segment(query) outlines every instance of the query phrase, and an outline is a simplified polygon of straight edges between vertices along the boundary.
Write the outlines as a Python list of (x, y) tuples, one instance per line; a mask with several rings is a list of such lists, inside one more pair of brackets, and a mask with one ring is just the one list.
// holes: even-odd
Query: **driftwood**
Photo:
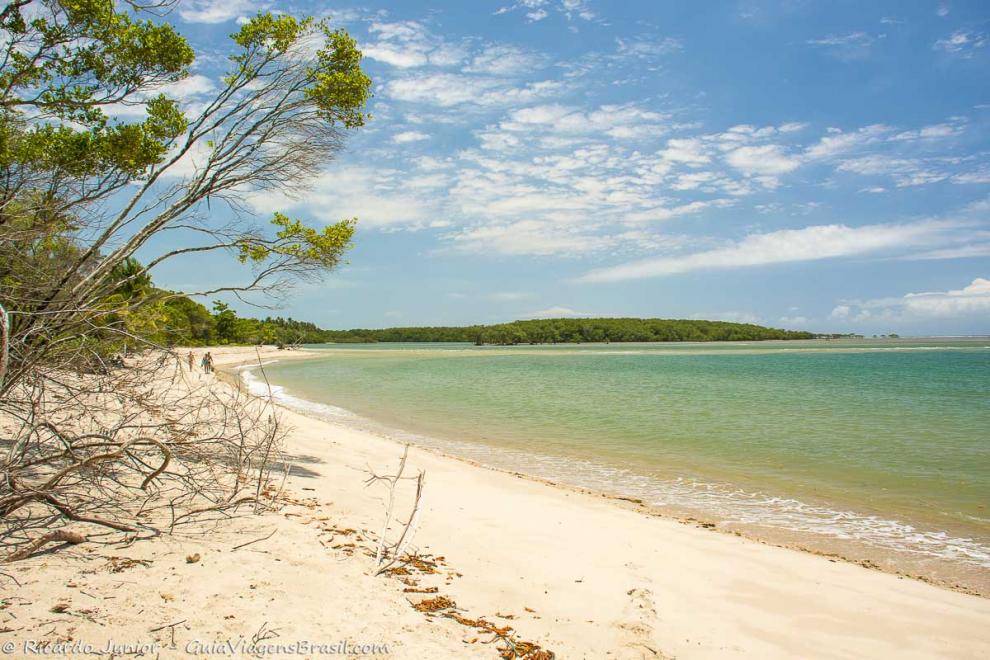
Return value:
[[(259, 512), (271, 509), (281, 487), (272, 481), (274, 467), (283, 465), (281, 445), (287, 431), (270, 398), (257, 398), (189, 371), (177, 354), (149, 345), (142, 353), (128, 357), (124, 367), (109, 367), (90, 373), (63, 369), (38, 369), (0, 397), (0, 556), (12, 561), (28, 557), (52, 541), (75, 543), (87, 541), (87, 525), (125, 534), (127, 539), (156, 535), (199, 520), (228, 518), (245, 506)], [(78, 533), (62, 529), (69, 523), (81, 527)]]
[(16, 561), (27, 558), (49, 543), (57, 543), (80, 544), (86, 541), (86, 537), (77, 532), (73, 532), (68, 530), (60, 529), (36, 539), (23, 548), (9, 555), (1, 561), (7, 563)]
[[(374, 575), (380, 575), (400, 563), (412, 541), (417, 527), (421, 506), (425, 477), (425, 472), (421, 471), (414, 477), (404, 477), (409, 448), (406, 444), (395, 475), (380, 475), (368, 468), (369, 477), (365, 481), (366, 487), (379, 482), (387, 487), (388, 494), (385, 509), (385, 518), (374, 558)], [(415, 480), (415, 492), (409, 516), (404, 523), (400, 523), (401, 530), (396, 539), (389, 542), (389, 532), (396, 518), (397, 488), (402, 480)]]

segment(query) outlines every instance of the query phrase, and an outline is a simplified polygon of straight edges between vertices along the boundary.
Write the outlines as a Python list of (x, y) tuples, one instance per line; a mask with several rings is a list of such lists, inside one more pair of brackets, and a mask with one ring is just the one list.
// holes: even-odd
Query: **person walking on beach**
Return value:
[(213, 373), (214, 369), (214, 363), (213, 358), (211, 352), (206, 352), (207, 368), (207, 373)]
[(188, 356), (188, 368), (190, 373), (193, 371), (194, 367), (194, 355), (192, 351), (189, 351)]
[(209, 353), (205, 353), (201, 359), (200, 365), (204, 373), (209, 373)]

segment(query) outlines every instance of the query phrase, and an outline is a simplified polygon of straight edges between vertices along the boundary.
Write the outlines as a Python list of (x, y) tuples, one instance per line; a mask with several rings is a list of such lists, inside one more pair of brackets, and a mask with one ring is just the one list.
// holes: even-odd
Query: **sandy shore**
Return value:
[[(371, 560), (362, 552), (383, 524), (382, 488), (364, 487), (368, 465), (383, 473), (394, 467), (403, 449), (393, 441), (286, 410), (284, 416), (293, 429), (287, 449), (293, 466), (286, 484), (296, 503), (277, 515), (237, 519), (215, 531), (135, 544), (125, 550), (83, 547), (2, 567), (22, 585), (11, 598), (6, 587), (0, 617), (0, 640), (69, 637), (79, 640), (155, 641), (165, 646), (160, 657), (174, 657), (192, 641), (247, 637), (275, 629), (267, 644), (297, 641), (384, 643), (395, 658), (499, 657), (490, 635), (447, 617), (423, 615), (411, 605), (441, 595), (455, 601), (464, 620), (484, 618), (566, 658), (834, 657), (973, 658), (990, 656), (990, 600), (798, 551), (768, 545), (649, 514), (621, 502), (491, 470), (422, 450), (410, 450), (410, 468), (426, 471), (425, 499), (415, 543), (422, 554), (443, 558), (410, 575), (370, 577)], [(257, 360), (254, 349), (213, 349), (217, 367)], [(307, 353), (264, 350), (262, 359), (303, 359)], [(113, 572), (111, 555), (146, 561)], [(49, 611), (58, 601), (70, 604), (61, 614)], [(273, 533), (270, 537), (238, 549), (232, 547)], [(193, 552), (202, 559), (187, 564)]]

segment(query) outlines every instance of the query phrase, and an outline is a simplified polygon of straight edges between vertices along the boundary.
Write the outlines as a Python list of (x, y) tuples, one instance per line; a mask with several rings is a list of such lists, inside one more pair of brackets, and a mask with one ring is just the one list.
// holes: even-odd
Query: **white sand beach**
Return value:
[[(197, 529), (120, 548), (85, 544), (0, 567), (21, 585), (4, 584), (0, 640), (86, 641), (102, 648), (108, 638), (120, 644), (155, 643), (160, 657), (210, 657), (204, 643), (257, 636), (265, 644), (319, 643), (384, 644), (392, 658), (499, 658), (493, 634), (464, 623), (483, 619), (564, 658), (795, 658), (977, 658), (990, 656), (990, 600), (796, 550), (768, 545), (641, 511), (636, 505), (474, 465), (413, 447), (408, 467), (425, 471), (425, 495), (414, 546), (425, 559), (425, 570), (372, 577), (372, 559), (365, 554), (382, 526), (384, 488), (365, 485), (368, 466), (379, 472), (393, 471), (403, 450), (399, 443), (285, 409), (281, 412), (292, 429), (287, 448), (292, 467), (285, 489), (293, 501), (277, 514), (238, 517), (209, 530)], [(211, 349), (220, 368), (258, 359), (254, 349)], [(425, 614), (413, 605), (443, 595), (458, 607)], [(301, 359), (306, 352), (263, 349), (261, 359)]]

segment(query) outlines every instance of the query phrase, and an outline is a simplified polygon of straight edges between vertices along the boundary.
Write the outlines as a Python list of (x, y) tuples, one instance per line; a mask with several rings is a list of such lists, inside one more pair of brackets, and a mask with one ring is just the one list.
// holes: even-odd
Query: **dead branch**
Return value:
[(86, 541), (86, 537), (79, 533), (61, 529), (45, 535), (37, 539), (25, 547), (7, 556), (0, 563), (8, 563), (27, 558), (46, 545), (50, 543), (59, 543), (80, 544)]
[[(125, 366), (90, 373), (54, 367), (37, 370), (0, 398), (0, 547), (8, 557), (27, 556), (59, 537), (51, 535), (70, 523), (94, 525), (135, 537), (173, 531), (176, 525), (228, 518), (243, 505), (252, 504), (256, 513), (269, 508), (286, 476), (272, 473), (275, 466), (282, 466), (282, 443), (287, 432), (274, 405), (225, 385), (188, 379), (178, 355), (156, 347), (131, 356)], [(240, 495), (247, 486), (251, 495)]]
[[(387, 487), (388, 495), (385, 507), (385, 518), (376, 551), (374, 575), (380, 575), (399, 563), (414, 536), (418, 523), (426, 472), (421, 471), (414, 477), (403, 477), (410, 447), (406, 444), (395, 475), (380, 475), (368, 468), (369, 477), (365, 481), (366, 486), (381, 482)], [(416, 481), (415, 492), (410, 513), (405, 523), (401, 523), (401, 531), (393, 542), (388, 541), (389, 531), (395, 519), (397, 488), (403, 479)]]
[(241, 548), (269, 539), (277, 533), (278, 529), (276, 528), (269, 534), (263, 537), (252, 540), (238, 545), (233, 547), (231, 551), (235, 551)]

